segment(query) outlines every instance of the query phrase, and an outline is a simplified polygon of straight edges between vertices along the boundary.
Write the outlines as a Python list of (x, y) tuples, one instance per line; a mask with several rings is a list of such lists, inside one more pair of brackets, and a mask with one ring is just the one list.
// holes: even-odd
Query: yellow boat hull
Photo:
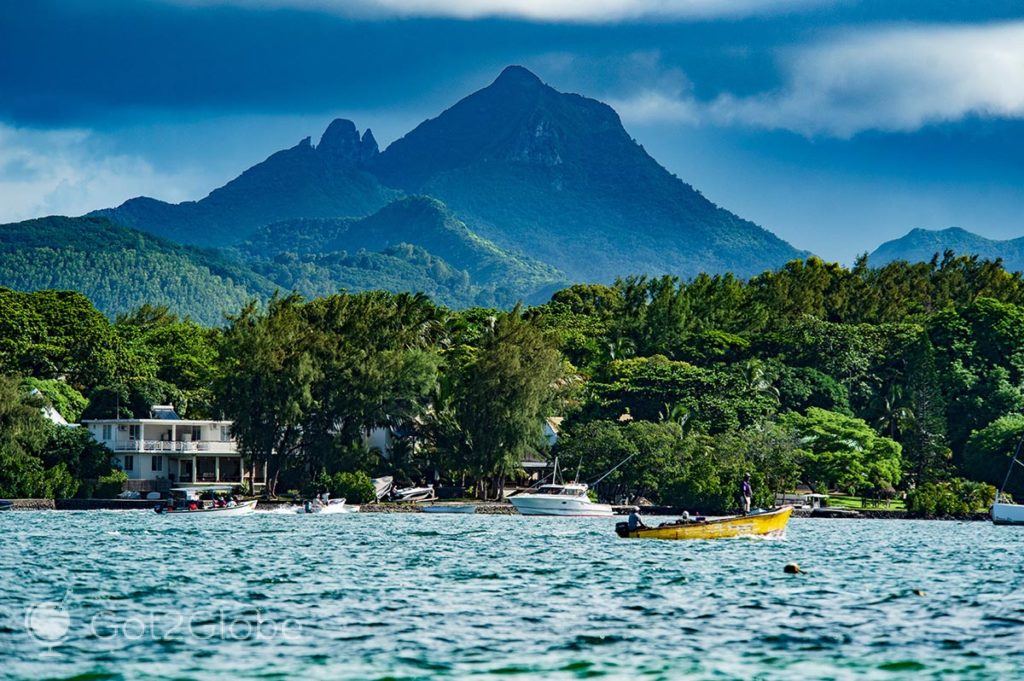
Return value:
[(783, 534), (794, 508), (787, 506), (773, 511), (744, 516), (733, 516), (706, 521), (641, 528), (626, 533), (622, 536), (629, 538), (674, 539), (707, 539), (730, 538), (748, 536), (771, 536)]

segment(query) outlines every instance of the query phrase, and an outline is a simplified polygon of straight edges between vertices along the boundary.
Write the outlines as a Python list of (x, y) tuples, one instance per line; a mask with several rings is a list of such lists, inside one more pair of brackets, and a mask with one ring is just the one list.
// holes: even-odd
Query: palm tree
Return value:
[(890, 438), (895, 439), (898, 434), (913, 424), (915, 416), (911, 409), (903, 404), (904, 400), (903, 389), (899, 384), (891, 384), (887, 392), (883, 397), (881, 407), (881, 415), (876, 422), (878, 429), (887, 433)]
[(780, 397), (780, 393), (769, 378), (762, 362), (755, 359), (751, 359), (744, 363), (742, 370), (743, 380), (747, 391), (752, 395), (766, 395), (772, 397), (775, 401), (779, 401)]

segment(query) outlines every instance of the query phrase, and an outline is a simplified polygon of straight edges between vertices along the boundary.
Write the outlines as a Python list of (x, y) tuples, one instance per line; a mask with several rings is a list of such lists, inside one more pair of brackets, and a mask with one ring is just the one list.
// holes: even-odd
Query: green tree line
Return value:
[[(556, 292), (547, 304), (507, 311), (480, 308), (452, 311), (421, 295), (368, 292), (304, 300), (295, 294), (248, 305), (218, 327), (207, 327), (149, 305), (110, 322), (79, 294), (49, 291), (27, 294), (0, 289), (0, 368), (26, 396), (31, 387), (69, 417), (143, 414), (153, 402), (173, 402), (184, 415), (230, 418), (249, 465), (267, 464), (270, 493), (302, 488), (314, 480), (388, 473), (410, 482), (431, 481), (468, 488), (482, 498), (495, 498), (510, 481), (523, 479), (523, 456), (561, 457), (564, 467), (592, 480), (629, 455), (633, 457), (600, 484), (598, 494), (612, 500), (647, 499), (710, 511), (732, 508), (738, 479), (750, 471), (762, 505), (799, 483), (881, 499), (902, 495), (925, 512), (949, 512), (982, 503), (1001, 480), (1024, 423), (1024, 284), (996, 262), (946, 254), (928, 263), (872, 267), (862, 258), (851, 269), (810, 258), (744, 281), (730, 275), (624, 279), (612, 285), (578, 285)], [(374, 428), (389, 428), (395, 443), (389, 459), (366, 449), (364, 434)], [(545, 417), (566, 417), (553, 451), (541, 435)], [(20, 450), (42, 460), (41, 445), (34, 440)], [(1024, 479), (1011, 481), (1011, 493), (1024, 494)]]

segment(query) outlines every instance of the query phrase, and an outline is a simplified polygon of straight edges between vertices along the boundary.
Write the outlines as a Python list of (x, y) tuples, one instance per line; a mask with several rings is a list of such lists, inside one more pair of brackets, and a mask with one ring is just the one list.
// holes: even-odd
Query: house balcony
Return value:
[(112, 442), (108, 441), (103, 443), (114, 452), (133, 452), (163, 454), (218, 453), (236, 453), (238, 450), (236, 441), (192, 441), (142, 440), (123, 440)]

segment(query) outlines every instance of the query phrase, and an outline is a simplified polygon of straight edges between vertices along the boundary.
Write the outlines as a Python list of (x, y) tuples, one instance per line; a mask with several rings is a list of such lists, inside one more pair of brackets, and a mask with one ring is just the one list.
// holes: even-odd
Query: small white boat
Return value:
[(1006, 501), (1005, 490), (1015, 465), (1024, 465), (1019, 460), (1024, 440), (1024, 436), (1018, 443), (1012, 460), (1003, 483), (996, 495), (991, 511), (991, 521), (997, 525), (1024, 525), (1024, 505), (1016, 504)]
[(213, 515), (226, 517), (231, 516), (246, 515), (253, 512), (257, 504), (257, 500), (237, 502), (235, 506), (208, 506), (198, 507), (194, 509), (188, 507), (180, 508), (173, 508), (168, 506), (160, 505), (155, 509), (158, 514), (180, 516), (194, 516)]
[(302, 514), (343, 514), (359, 512), (360, 508), (358, 505), (347, 505), (345, 497), (337, 499), (330, 499), (325, 505), (322, 501), (316, 500), (306, 503), (298, 508), (297, 513)]
[(542, 485), (534, 491), (512, 495), (509, 500), (520, 514), (531, 516), (568, 516), (613, 517), (612, 505), (596, 503), (588, 497), (588, 484), (574, 482), (574, 483)]
[(253, 512), (257, 504), (257, 500), (235, 502), (230, 496), (221, 503), (216, 500), (200, 500), (200, 494), (209, 494), (215, 497), (219, 495), (226, 497), (231, 492), (231, 488), (175, 488), (170, 490), (171, 498), (168, 502), (159, 502), (154, 509), (158, 514), (180, 516), (211, 516), (224, 517), (246, 515)]
[(433, 501), (436, 497), (434, 486), (400, 488), (395, 487), (392, 475), (373, 479), (377, 501), (405, 502)]
[(451, 503), (440, 503), (436, 504), (420, 505), (421, 510), (425, 513), (442, 513), (465, 514), (474, 514), (477, 508), (475, 504)]

